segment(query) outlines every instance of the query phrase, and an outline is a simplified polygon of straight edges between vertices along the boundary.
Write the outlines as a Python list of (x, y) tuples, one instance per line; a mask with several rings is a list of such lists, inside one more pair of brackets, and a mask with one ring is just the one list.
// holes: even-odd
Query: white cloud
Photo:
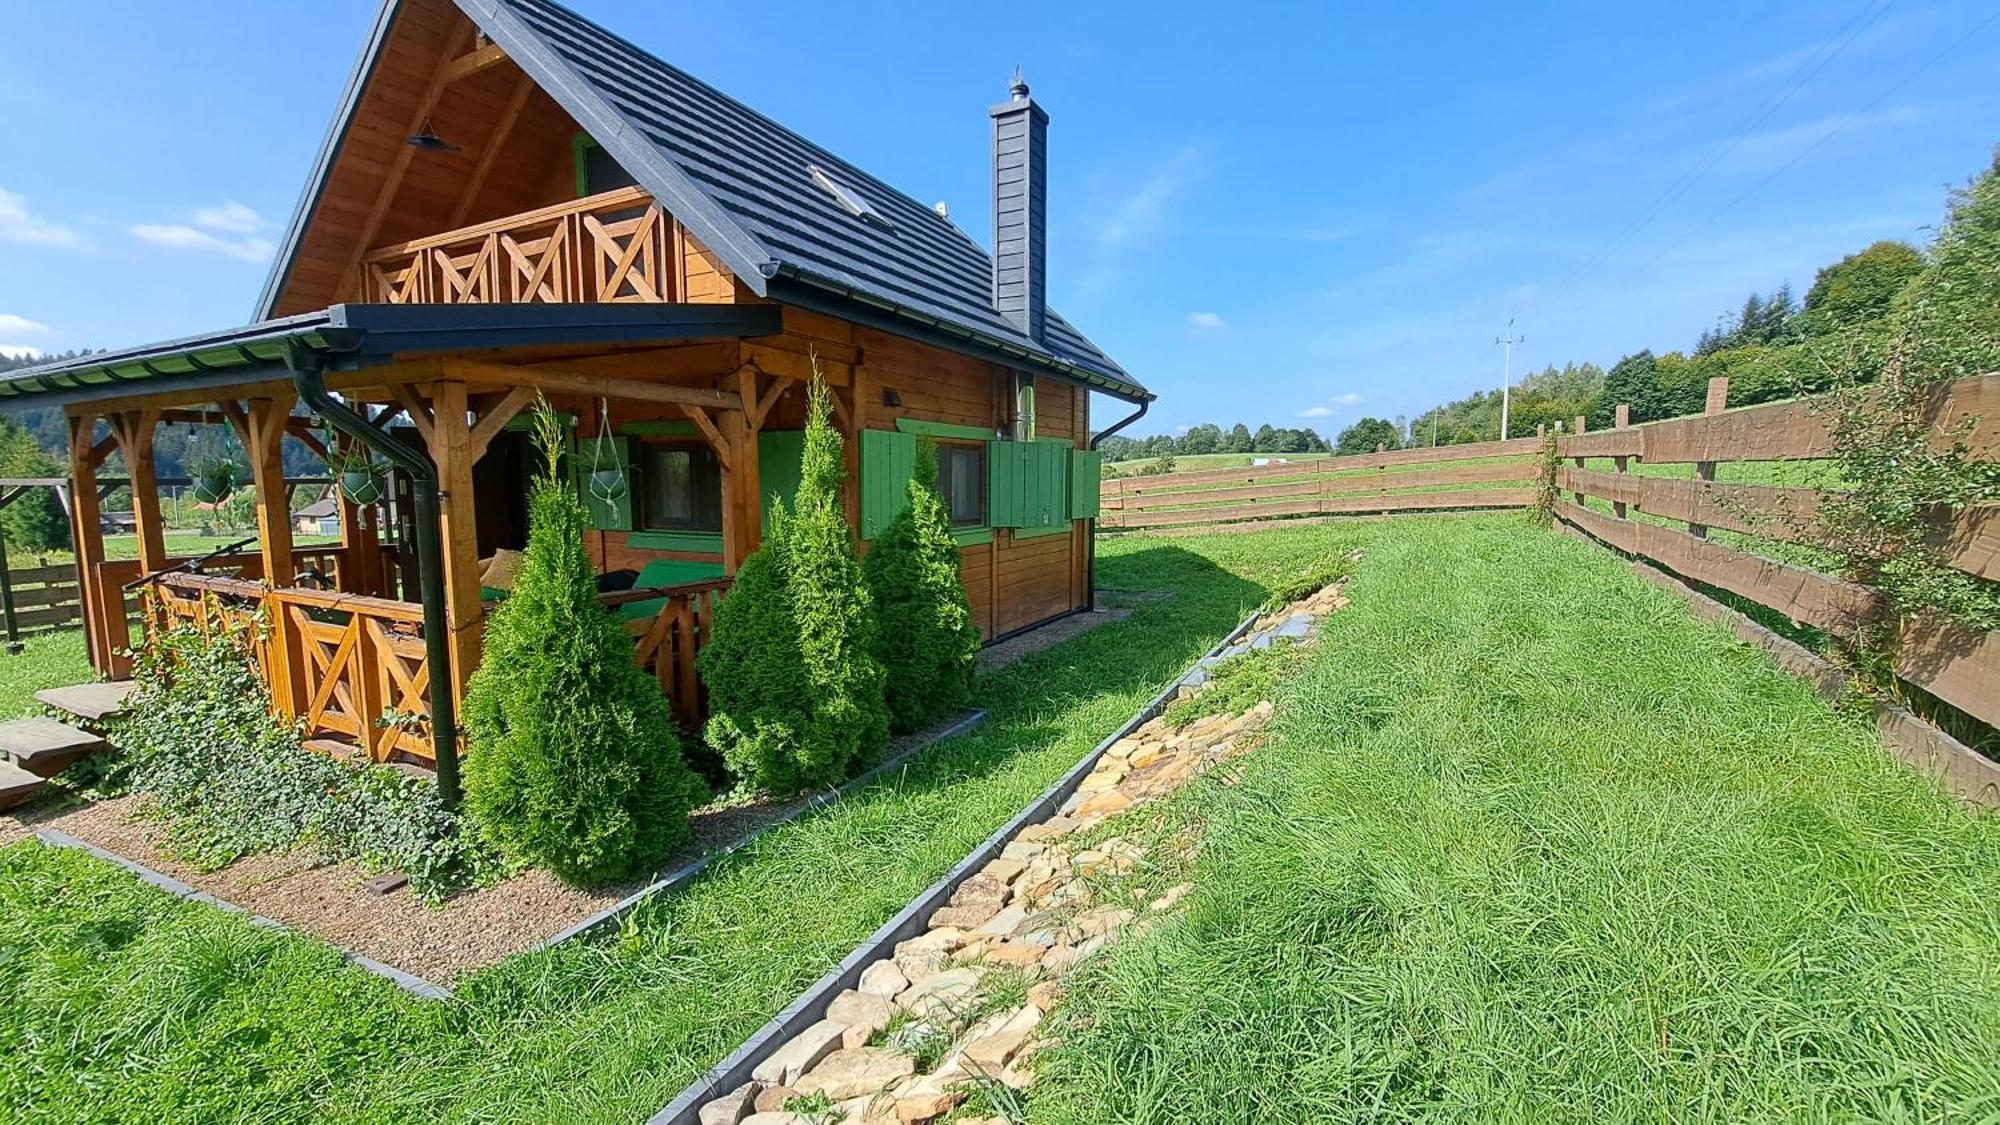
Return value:
[(1109, 255), (1147, 241), (1163, 227), (1171, 204), (1200, 178), (1205, 168), (1200, 148), (1190, 147), (1181, 150), (1149, 171), (1140, 181), (1111, 200), (1094, 224), (1096, 245), (1100, 254)]
[(143, 241), (172, 248), (217, 253), (242, 261), (261, 262), (268, 260), (275, 251), (275, 244), (260, 233), (273, 225), (250, 207), (231, 200), (217, 206), (200, 208), (193, 213), (193, 225), (182, 223), (140, 224), (129, 227), (129, 233)]
[(0, 313), (0, 336), (15, 337), (26, 335), (45, 335), (54, 332), (50, 326), (15, 314)]
[(1363, 401), (1363, 396), (1357, 393), (1350, 392), (1337, 396), (1334, 400), (1337, 404), (1350, 406), (1357, 405)]
[(166, 247), (214, 252), (243, 261), (260, 262), (268, 260), (275, 251), (275, 245), (268, 239), (258, 236), (228, 239), (186, 224), (139, 224), (129, 228), (130, 233), (141, 240)]
[(0, 240), (62, 248), (73, 248), (82, 245), (82, 238), (71, 229), (38, 217), (29, 212), (25, 198), (0, 187)]
[(1335, 413), (1332, 408), (1325, 406), (1314, 406), (1298, 412), (1298, 417), (1312, 419), (1330, 417)]
[(1195, 331), (1215, 330), (1224, 327), (1224, 320), (1219, 314), (1207, 311), (1196, 311), (1188, 314), (1187, 321), (1189, 328)]
[(193, 216), (196, 225), (213, 230), (239, 234), (249, 234), (258, 232), (270, 226), (270, 222), (253, 209), (236, 201), (227, 201), (218, 206), (197, 209)]

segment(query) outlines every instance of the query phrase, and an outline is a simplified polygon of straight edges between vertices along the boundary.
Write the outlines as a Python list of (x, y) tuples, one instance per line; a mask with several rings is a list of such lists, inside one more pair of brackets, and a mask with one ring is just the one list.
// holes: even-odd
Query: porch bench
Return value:
[[(633, 584), (635, 590), (645, 590), (696, 583), (724, 576), (724, 567), (718, 563), (684, 560), (655, 560), (646, 564)], [(657, 615), (669, 599), (663, 596), (618, 604), (613, 610), (621, 621), (645, 620)]]

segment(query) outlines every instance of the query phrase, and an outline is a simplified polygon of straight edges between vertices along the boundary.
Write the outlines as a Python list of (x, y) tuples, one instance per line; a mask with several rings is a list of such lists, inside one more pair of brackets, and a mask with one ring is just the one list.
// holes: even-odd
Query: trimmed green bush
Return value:
[(511, 596), (494, 610), (486, 629), (482, 661), (469, 686), (465, 707), (469, 750), (466, 765), (466, 806), (481, 826), (511, 856), (546, 867), (574, 885), (602, 884), (643, 875), (689, 836), (688, 811), (705, 799), (705, 787), (684, 761), (668, 699), (634, 661), (632, 640), (597, 598), (594, 574), (583, 540), (588, 514), (560, 470), (564, 435), (554, 413), (541, 403), (534, 422), (548, 472), (533, 485), (527, 554)]
[(962, 579), (959, 548), (951, 533), (949, 512), (936, 486), (936, 456), (933, 444), (922, 442), (907, 488), (909, 503), (874, 541), (863, 565), (863, 575), (874, 606), (876, 629), (875, 652), (885, 671), (885, 698), (893, 733), (919, 731), (966, 704), (971, 697), (979, 637)]
[(873, 651), (873, 619), (841, 502), (844, 471), (841, 436), (832, 424), (829, 394), (817, 377), (811, 388), (799, 487), (789, 513), (779, 504), (763, 544), (745, 562), (715, 616), (714, 637), (698, 659), (711, 704), (707, 740), (742, 780), (776, 794), (838, 783), (872, 760), (887, 742), (888, 714), (883, 699), (883, 670)]

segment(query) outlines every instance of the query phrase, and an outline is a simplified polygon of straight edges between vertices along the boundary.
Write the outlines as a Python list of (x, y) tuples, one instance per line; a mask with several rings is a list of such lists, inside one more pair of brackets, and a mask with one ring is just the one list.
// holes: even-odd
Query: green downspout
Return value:
[(437, 468), (428, 456), (369, 424), (360, 414), (331, 396), (323, 383), (327, 358), (293, 341), (287, 343), (285, 361), (301, 400), (338, 431), (356, 439), (410, 475), (414, 504), (414, 534), (425, 637), (426, 660), (432, 671), (431, 712), (434, 760), (439, 797), (447, 808), (456, 808), (461, 794), (457, 741), (458, 726), (451, 674), (450, 634), (446, 613)]

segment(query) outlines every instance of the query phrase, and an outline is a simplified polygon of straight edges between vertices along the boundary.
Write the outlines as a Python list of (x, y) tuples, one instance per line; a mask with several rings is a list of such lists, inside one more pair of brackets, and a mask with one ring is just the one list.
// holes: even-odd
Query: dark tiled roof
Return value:
[[(735, 100), (577, 15), (547, 0), (456, 0), (463, 9), (645, 187), (753, 287), (791, 292), (798, 286), (876, 309), (916, 324), (934, 323), (943, 333), (1051, 365), (1123, 397), (1151, 397), (1140, 384), (1052, 309), (1042, 343), (1025, 336), (991, 305), (991, 262), (987, 252), (937, 212)], [(875, 211), (881, 222), (854, 215), (813, 180), (814, 165)]]

